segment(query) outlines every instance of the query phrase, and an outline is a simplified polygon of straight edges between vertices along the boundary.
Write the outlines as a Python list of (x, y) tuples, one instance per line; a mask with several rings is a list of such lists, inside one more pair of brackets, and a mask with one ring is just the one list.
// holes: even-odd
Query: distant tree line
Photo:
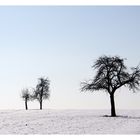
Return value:
[(22, 94), (21, 97), (25, 102), (25, 109), (28, 110), (28, 101), (38, 100), (36, 101), (38, 101), (40, 106), (40, 110), (42, 110), (42, 106), (43, 100), (48, 99), (49, 99), (50, 95), (49, 87), (50, 85), (50, 80), (49, 82), (48, 78), (42, 78), (42, 77), (38, 79), (38, 82), (35, 88), (33, 88), (33, 91), (29, 91), (29, 89), (27, 88), (22, 90)]

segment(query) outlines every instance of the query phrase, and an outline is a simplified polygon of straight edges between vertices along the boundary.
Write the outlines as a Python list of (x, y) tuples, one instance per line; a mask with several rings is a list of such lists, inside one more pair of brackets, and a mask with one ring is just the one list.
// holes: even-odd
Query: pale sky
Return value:
[[(50, 85), (50, 100), (44, 101), (43, 108), (60, 109), (110, 109), (110, 100), (108, 94), (101, 92), (97, 92), (93, 93), (89, 92), (83, 93), (80, 92), (80, 83), (85, 80), (94, 77), (95, 73), (91, 68), (91, 66), (98, 57), (102, 55), (118, 55), (123, 58), (127, 58), (126, 63), (129, 67), (136, 66), (140, 63), (140, 7), (120, 7), (114, 6), (110, 7), (104, 6), (88, 6), (83, 7), (73, 6), (74, 7), (66, 6), (61, 7), (57, 6), (42, 6), (38, 7), (28, 6), (7, 7), (1, 6), (0, 9), (0, 109), (24, 109), (24, 103), (20, 97), (21, 91), (24, 88), (30, 88), (35, 87), (38, 78), (43, 76), (49, 78), (51, 82)], [(122, 88), (115, 94), (116, 109), (140, 109), (140, 91), (136, 93), (130, 92), (126, 88)], [(36, 101), (32, 102), (29, 102), (29, 108), (35, 109), (39, 107), (39, 103)]]

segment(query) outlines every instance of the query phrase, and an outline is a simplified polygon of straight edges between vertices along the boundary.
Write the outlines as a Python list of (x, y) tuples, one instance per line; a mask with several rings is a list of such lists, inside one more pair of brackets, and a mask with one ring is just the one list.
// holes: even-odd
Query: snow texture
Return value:
[(109, 117), (110, 111), (108, 110), (53, 110), (50, 109), (48, 110), (6, 110), (0, 111), (0, 134), (140, 134), (140, 110), (121, 110), (117, 111), (118, 116), (116, 117)]

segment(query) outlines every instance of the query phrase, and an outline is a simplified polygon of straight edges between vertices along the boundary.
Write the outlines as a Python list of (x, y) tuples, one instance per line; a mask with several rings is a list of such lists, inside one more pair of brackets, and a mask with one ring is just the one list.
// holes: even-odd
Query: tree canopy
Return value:
[(30, 100), (30, 93), (28, 89), (26, 89), (28, 88), (24, 89), (20, 92), (22, 92), (21, 98), (25, 101), (25, 100), (28, 101)]

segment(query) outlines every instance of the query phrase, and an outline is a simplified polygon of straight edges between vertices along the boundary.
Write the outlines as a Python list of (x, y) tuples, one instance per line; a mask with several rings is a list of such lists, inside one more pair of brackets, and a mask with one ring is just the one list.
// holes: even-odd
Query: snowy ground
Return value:
[(121, 116), (115, 118), (113, 117), (106, 117), (103, 115), (109, 115), (111, 111), (103, 110), (41, 110), (43, 111), (37, 110), (9, 110), (5, 111), (0, 111), (0, 134), (140, 134), (140, 110), (132, 110), (134, 111), (123, 110), (117, 111), (117, 114)]

